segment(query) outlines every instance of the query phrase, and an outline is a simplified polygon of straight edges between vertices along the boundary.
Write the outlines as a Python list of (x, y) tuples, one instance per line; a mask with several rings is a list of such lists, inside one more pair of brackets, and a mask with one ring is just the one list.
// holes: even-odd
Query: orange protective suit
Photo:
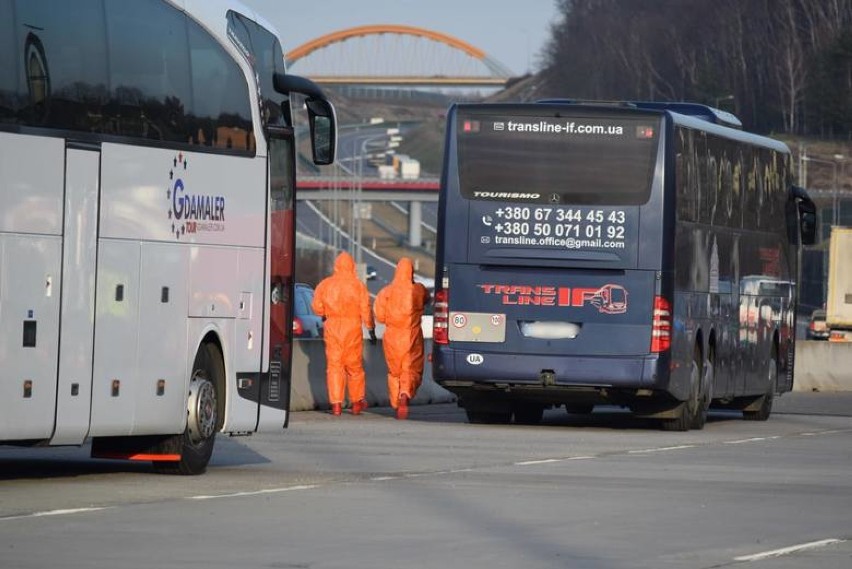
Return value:
[(318, 315), (326, 318), (324, 329), (324, 336), (327, 366), (327, 386), (329, 402), (332, 406), (343, 403), (348, 380), (349, 401), (353, 404), (362, 402), (365, 398), (365, 375), (362, 358), (363, 346), (362, 323), (371, 330), (375, 327), (370, 305), (370, 297), (366, 286), (357, 278), (354, 262), (350, 254), (343, 252), (335, 259), (333, 275), (322, 280), (316, 288), (312, 304), (313, 311)]
[(413, 267), (410, 259), (403, 257), (398, 263), (393, 282), (380, 291), (375, 302), (376, 319), (387, 325), (383, 337), (383, 347), (388, 369), (388, 389), (391, 406), (397, 408), (401, 394), (409, 399), (413, 398), (421, 383), (424, 363), (424, 340), (421, 327), (421, 319), (425, 305), (429, 302), (429, 294), (422, 284), (413, 282)]

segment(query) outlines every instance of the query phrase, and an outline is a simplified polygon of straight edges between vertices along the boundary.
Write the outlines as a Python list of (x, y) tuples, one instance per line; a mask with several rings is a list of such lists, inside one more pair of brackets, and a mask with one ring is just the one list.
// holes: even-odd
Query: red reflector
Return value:
[(439, 344), (449, 344), (448, 331), (448, 292), (446, 288), (435, 292), (433, 318), (433, 342)]
[(664, 297), (656, 296), (654, 302), (654, 308), (652, 324), (652, 333), (650, 351), (653, 353), (660, 353), (669, 349), (671, 345), (671, 305)]
[(100, 459), (128, 460), (135, 461), (170, 462), (178, 462), (182, 459), (180, 454), (162, 454), (146, 453), (124, 452), (115, 451), (111, 452), (92, 452), (92, 457)]

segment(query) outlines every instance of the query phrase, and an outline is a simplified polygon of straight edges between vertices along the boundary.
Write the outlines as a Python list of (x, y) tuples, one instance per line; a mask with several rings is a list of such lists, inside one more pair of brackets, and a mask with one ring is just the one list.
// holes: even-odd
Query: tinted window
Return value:
[(117, 123), (117, 134), (151, 139), (186, 142), (186, 114), (192, 100), (189, 55), (186, 32), (186, 23), (183, 14), (156, 0), (130, 2), (111, 0), (107, 2), (107, 25), (110, 51), (111, 113)]
[(660, 122), (659, 117), (593, 116), (572, 117), (510, 116), (491, 116), (460, 113), (458, 121), (458, 154), (459, 174), (462, 194), (469, 199), (495, 199), (512, 200), (512, 194), (523, 193), (525, 202), (555, 203), (554, 194), (562, 204), (616, 205), (636, 205), (645, 203), (649, 197), (654, 170)]
[(195, 143), (222, 148), (234, 148), (244, 150), (254, 150), (250, 101), (248, 97), (247, 84), (242, 71), (236, 63), (225, 51), (222, 46), (207, 34), (195, 22), (189, 22), (189, 41), (191, 57), (193, 100), (193, 108), (192, 113), (195, 127), (189, 134)]
[(683, 221), (696, 221), (698, 217), (698, 161), (695, 149), (695, 131), (680, 128), (677, 130), (676, 169), (677, 199), (677, 210), (678, 218)]
[(259, 78), (261, 99), (262, 117), (264, 124), (287, 126), (291, 124), (290, 117), (282, 113), (282, 103), (285, 109), (289, 109), (288, 97), (275, 91), (273, 85), (273, 77), (275, 73), (285, 74), (283, 51), (278, 40), (272, 33), (240, 14), (232, 11), (228, 13), (229, 31), (234, 42), (238, 46), (255, 69)]
[(250, 91), (240, 67), (216, 41), (185, 14), (162, 0), (82, 0), (72, 3), (55, 0), (0, 0), (0, 121), (5, 123), (135, 138), (253, 152)]
[(64, 2), (27, 0), (17, 0), (16, 5), (15, 38), (16, 46), (14, 50), (20, 66), (19, 88), (23, 90), (23, 100), (18, 109), (17, 122), (35, 126), (98, 132), (104, 128), (104, 106), (108, 99), (109, 80), (107, 74), (103, 8), (101, 0), (84, 0), (74, 3), (72, 10)]
[(0, 0), (0, 122), (13, 122), (17, 111), (21, 104), (22, 91), (18, 83), (19, 73), (18, 66), (19, 58), (15, 57), (16, 53), (15, 29), (13, 15), (13, 0)]

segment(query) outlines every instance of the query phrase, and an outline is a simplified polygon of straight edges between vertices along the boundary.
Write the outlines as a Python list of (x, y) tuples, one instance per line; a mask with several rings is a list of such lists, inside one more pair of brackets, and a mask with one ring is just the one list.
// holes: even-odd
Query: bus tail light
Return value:
[(434, 299), (433, 326), (433, 342), (439, 344), (449, 344), (448, 331), (449, 312), (448, 309), (448, 289), (443, 289), (436, 291)]
[(672, 327), (671, 306), (668, 300), (661, 296), (656, 296), (654, 300), (654, 307), (652, 325), (652, 334), (650, 351), (653, 353), (660, 353), (668, 350), (671, 345), (671, 331)]

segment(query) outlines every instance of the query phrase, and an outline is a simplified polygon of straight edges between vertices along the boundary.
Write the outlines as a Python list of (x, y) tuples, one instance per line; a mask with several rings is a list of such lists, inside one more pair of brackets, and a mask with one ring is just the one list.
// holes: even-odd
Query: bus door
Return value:
[(268, 218), (269, 282), (269, 324), (267, 344), (267, 358), (269, 373), (261, 374), (260, 397), (260, 408), (258, 430), (273, 427), (281, 429), (282, 420), (286, 424), (289, 407), (291, 384), (293, 291), (294, 284), (295, 246), (294, 200), (295, 196), (295, 166), (293, 160), (293, 133), (288, 129), (275, 129), (268, 131), (269, 149), (269, 213)]
[(93, 369), (94, 315), (101, 152), (99, 145), (72, 143), (66, 144), (65, 190), (63, 208), (61, 298), (60, 304), (59, 349), (56, 403), (56, 423), (51, 444), (81, 444), (89, 431)]

